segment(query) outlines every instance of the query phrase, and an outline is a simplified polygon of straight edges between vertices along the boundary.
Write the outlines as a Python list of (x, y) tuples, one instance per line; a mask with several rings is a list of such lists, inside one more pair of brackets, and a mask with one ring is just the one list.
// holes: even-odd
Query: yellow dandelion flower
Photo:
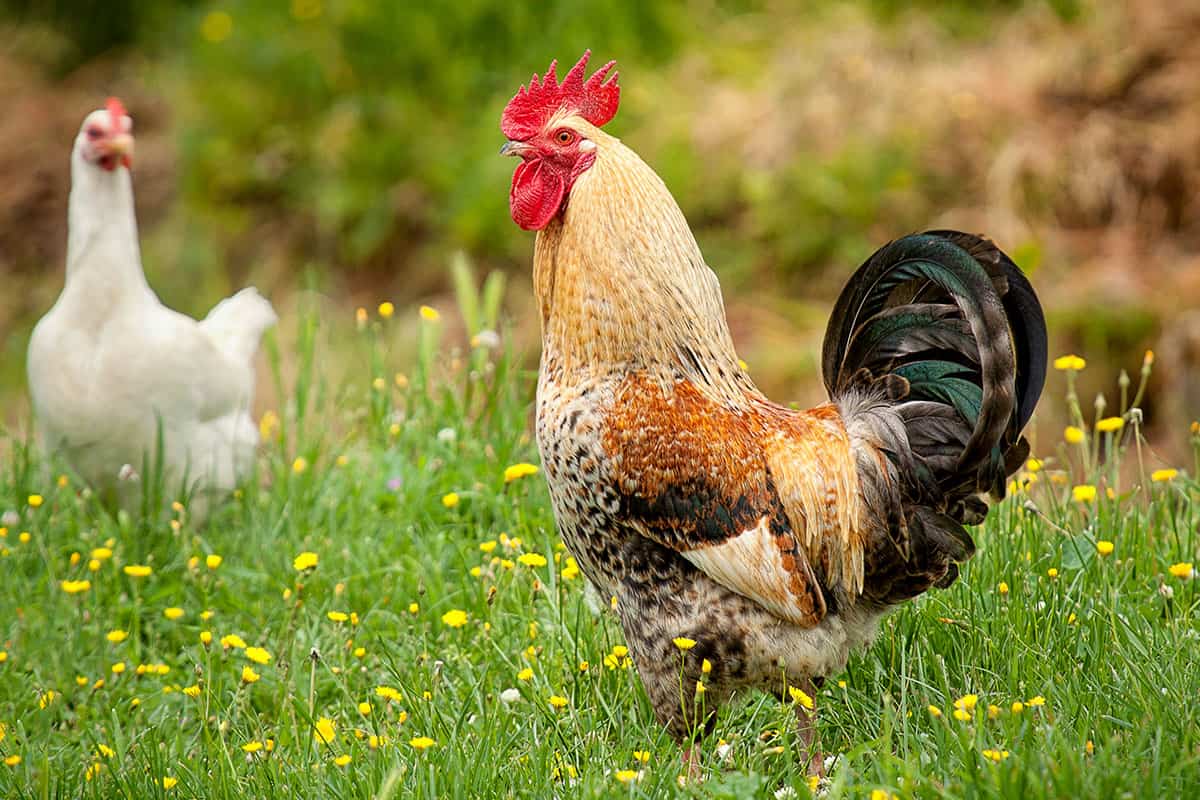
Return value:
[(242, 683), (252, 684), (260, 680), (261, 675), (254, 670), (250, 665), (243, 665), (241, 676)]
[(1026, 470), (1031, 473), (1036, 473), (1043, 469), (1044, 464), (1042, 460), (1035, 458), (1029, 458), (1026, 463)]
[(679, 650), (684, 651), (691, 649), (696, 645), (696, 641), (686, 637), (677, 637), (673, 639), (673, 643)]
[(1086, 361), (1082, 358), (1073, 354), (1057, 357), (1053, 363), (1054, 369), (1062, 371), (1080, 371), (1086, 367)]
[(31, 534), (27, 531), (22, 531), (18, 537), (19, 542), (23, 544), (28, 544), (31, 540)]
[(89, 571), (94, 572), (98, 571), (101, 567), (101, 562), (96, 559), (90, 559), (87, 566)]
[(935, 718), (939, 718), (943, 716), (942, 710), (937, 706), (933, 705), (929, 705), (927, 709), (931, 716)]
[(182, 692), (189, 697), (195, 698), (201, 694), (201, 689), (198, 684), (196, 684), (183, 688)]
[(1077, 485), (1072, 488), (1072, 496), (1075, 501), (1081, 503), (1090, 503), (1095, 501), (1097, 491), (1095, 485), (1088, 485)]
[(1086, 435), (1084, 431), (1078, 427), (1074, 426), (1067, 426), (1064, 430), (1063, 438), (1069, 444), (1077, 445), (1085, 441)]
[(989, 719), (995, 719), (999, 717), (1002, 711), (1002, 709), (997, 705), (993, 704), (989, 704), (987, 708), (987, 712)]
[(366, 649), (360, 646), (354, 649), (353, 654), (356, 658), (363, 658), (366, 653)]
[(174, 788), (178, 783), (178, 779), (174, 777), (170, 776), (165, 776), (162, 780), (162, 785), (165, 790), (170, 790)]
[(529, 463), (522, 462), (508, 466), (504, 471), (504, 477), (505, 483), (509, 483), (518, 479), (534, 475), (538, 473), (539, 469), (536, 465)]
[(636, 750), (633, 753), (633, 759), (642, 763), (648, 763), (650, 756), (650, 751)]
[(1026, 701), (1026, 705), (1033, 707), (1037, 707), (1044, 706), (1046, 701), (1044, 697), (1040, 695), (1038, 695), (1031, 698)]
[(349, 615), (343, 612), (337, 611), (329, 611), (327, 614), (327, 618), (334, 622), (340, 623), (345, 622), (349, 619)]
[(214, 612), (211, 610), (206, 610), (201, 612), (199, 616), (202, 621), (208, 621), (214, 616)]
[(226, 649), (244, 649), (248, 646), (241, 637), (236, 634), (228, 634), (221, 637), (220, 642), (221, 646)]
[(962, 696), (954, 701), (953, 706), (955, 708), (962, 709), (968, 711), (973, 711), (977, 705), (978, 699), (978, 695), (974, 694), (968, 694)]
[(615, 778), (624, 785), (635, 781), (640, 781), (641, 777), (641, 773), (638, 771), (626, 769), (624, 770), (619, 770), (615, 772)]
[(420, 609), (419, 604), (415, 602), (411, 602), (408, 607), (408, 610), (410, 614), (414, 615), (418, 614)]
[(293, 561), (293, 568), (297, 571), (304, 571), (315, 568), (319, 562), (319, 556), (313, 552), (305, 551), (296, 556)]
[(280, 425), (280, 419), (275, 411), (271, 410), (267, 410), (260, 419), (259, 424), (259, 428), (260, 438), (264, 440), (270, 440)]
[(169, 607), (163, 610), (164, 617), (165, 617), (169, 620), (174, 621), (183, 617), (185, 612), (181, 607)]
[(810, 710), (814, 709), (814, 702), (812, 697), (802, 690), (797, 687), (788, 686), (788, 692), (793, 702), (798, 704), (804, 708)]
[(517, 558), (518, 562), (524, 565), (532, 567), (539, 567), (546, 566), (548, 562), (545, 557), (537, 553), (530, 552), (524, 553)]
[(128, 565), (123, 568), (123, 572), (130, 577), (146, 577), (152, 574), (152, 567), (145, 565)]
[(116, 662), (111, 665), (110, 670), (114, 675), (118, 675), (124, 672), (126, 668), (125, 662)]
[(1096, 542), (1097, 552), (1102, 556), (1109, 556), (1114, 550), (1115, 546), (1113, 542), (1106, 540), (1100, 540)]
[(1165, 468), (1156, 470), (1151, 473), (1151, 480), (1154, 482), (1167, 482), (1176, 478), (1179, 474), (1177, 469), (1173, 468)]
[(94, 762), (85, 769), (84, 777), (86, 781), (90, 781), (94, 778), (99, 775), (103, 768), (103, 764), (98, 762)]
[(339, 767), (343, 767), (349, 764), (352, 760), (352, 756), (348, 754), (342, 754), (333, 759), (333, 763)]
[(302, 457), (296, 457), (292, 464), (292, 471), (296, 474), (300, 474), (306, 471), (308, 467), (308, 462), (306, 458)]
[(69, 560), (70, 566), (75, 566), (79, 563), (81, 558), (81, 554), (77, 551), (71, 553)]
[(1090, 757), (1094, 755), (1095, 747), (1093, 741), (1089, 739), (1085, 743), (1085, 751), (1086, 755)]
[(13, 754), (4, 758), (4, 765), (11, 767), (16, 767), (21, 763), (22, 757), (17, 754)]
[(86, 591), (91, 588), (91, 584), (89, 580), (65, 580), (60, 582), (60, 588), (68, 594), (78, 594)]
[(380, 303), (377, 310), (380, 317), (384, 319), (389, 319), (393, 316), (395, 309), (394, 304), (388, 301)]
[(1109, 433), (1118, 431), (1122, 429), (1124, 425), (1124, 420), (1120, 417), (1106, 417), (1097, 422), (1095, 426), (1097, 431), (1104, 433)]
[(1193, 577), (1194, 573), (1193, 563), (1189, 562), (1179, 562), (1168, 567), (1168, 571), (1171, 576), (1180, 579), (1189, 579)]
[(442, 496), (441, 501), (442, 505), (448, 509), (456, 507), (460, 502), (460, 496), (455, 492), (450, 492)]
[(210, 554), (206, 556), (205, 562), (208, 570), (215, 570), (220, 566), (223, 561), (223, 557), (216, 554)]
[(57, 691), (51, 690), (47, 690), (39, 696), (38, 702), (39, 708), (44, 710), (54, 702), (58, 695)]
[(480, 551), (486, 554), (493, 552), (497, 546), (497, 541), (493, 539), (482, 542), (478, 545)]
[(1003, 595), (1007, 595), (1009, 592), (1009, 586), (1005, 581), (1000, 581), (997, 588), (999, 594)]
[(334, 739), (336, 727), (334, 721), (326, 717), (321, 717), (316, 722), (314, 728), (314, 738), (321, 744), (329, 744)]
[(441, 619), (444, 624), (454, 628), (458, 628), (464, 626), (468, 620), (468, 616), (466, 612), (458, 609), (454, 609), (442, 615)]
[(43, 496), (39, 494), (30, 494), (27, 498), (28, 505), (33, 508), (38, 508), (43, 504), (44, 500)]
[(0, 663), (6, 662), (8, 658), (8, 654), (6, 650), (0, 650)]
[(580, 570), (577, 562), (574, 557), (568, 556), (563, 567), (560, 572), (561, 577), (566, 580), (573, 580), (578, 577)]
[(109, 642), (116, 643), (122, 643), (128, 636), (128, 632), (120, 629), (115, 629), (110, 631), (106, 634), (106, 638)]
[(199, 633), (199, 638), (202, 644), (206, 647), (210, 645), (213, 639), (212, 633), (206, 630)]
[(966, 710), (961, 708), (957, 708), (953, 711), (953, 715), (956, 720), (965, 722), (972, 720), (972, 714)]
[(269, 652), (265, 649), (260, 647), (246, 647), (244, 653), (249, 660), (261, 665), (265, 665), (269, 663), (271, 659)]
[(427, 736), (418, 736), (409, 740), (409, 745), (418, 751), (422, 751), (437, 744), (433, 739)]
[(244, 752), (252, 754), (261, 751), (264, 747), (263, 743), (257, 740), (253, 740), (242, 745), (241, 748)]
[(1059, 573), (1059, 569), (1051, 567), (1047, 570), (1047, 574), (1049, 578), (1054, 579), (1058, 578)]
[(707, 659), (703, 659), (701, 667), (702, 674), (706, 675), (711, 673), (712, 669), (712, 663)]
[(429, 322), (437, 322), (440, 318), (440, 313), (435, 309), (426, 305), (422, 305), (419, 309), (419, 313), (422, 319)]
[(394, 702), (401, 702), (403, 698), (401, 693), (395, 688), (383, 685), (375, 687), (375, 694), (378, 696)]
[(569, 701), (564, 697), (557, 695), (553, 695), (548, 698), (549, 704), (556, 709), (561, 709), (567, 706)]
[(1008, 750), (988, 749), (984, 749), (982, 752), (983, 757), (992, 761), (998, 763), (1008, 758), (1010, 754)]
[(526, 667), (521, 670), (517, 673), (517, 679), (521, 681), (528, 681), (532, 679), (534, 675), (534, 671), (530, 668)]

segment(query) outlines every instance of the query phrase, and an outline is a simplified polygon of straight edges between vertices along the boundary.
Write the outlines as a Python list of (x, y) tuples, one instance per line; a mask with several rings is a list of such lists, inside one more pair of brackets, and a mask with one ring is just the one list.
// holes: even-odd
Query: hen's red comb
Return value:
[(110, 116), (111, 122), (114, 128), (119, 131), (122, 129), (123, 121), (124, 117), (128, 116), (127, 112), (122, 102), (117, 97), (109, 97), (106, 102), (106, 108)]
[(501, 121), (501, 130), (509, 140), (526, 140), (537, 134), (549, 119), (561, 109), (569, 108), (597, 127), (603, 126), (615, 116), (619, 102), (618, 73), (609, 74), (616, 62), (610, 61), (598, 70), (585, 82), (584, 77), (590, 54), (588, 49), (559, 84), (556, 74), (557, 60), (552, 61), (542, 80), (535, 73), (527, 87), (522, 87), (505, 108)]

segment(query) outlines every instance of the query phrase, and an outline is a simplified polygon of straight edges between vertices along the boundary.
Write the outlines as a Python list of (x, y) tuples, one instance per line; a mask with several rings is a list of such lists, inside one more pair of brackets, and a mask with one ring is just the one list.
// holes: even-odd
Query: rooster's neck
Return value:
[(69, 228), (67, 252), (66, 282), (63, 299), (101, 315), (128, 299), (142, 296), (149, 291), (142, 269), (130, 171), (122, 166), (108, 172), (89, 163), (76, 150), (72, 160), (72, 186), (69, 202)]
[(597, 157), (593, 166), (579, 177), (572, 189), (566, 211), (539, 233), (535, 247), (534, 282), (542, 314), (544, 360), (566, 374), (594, 376), (602, 372), (643, 372), (665, 383), (684, 378), (715, 399), (741, 405), (757, 391), (738, 362), (726, 319), (718, 279), (705, 263), (683, 215), (663, 182), (639, 157), (617, 140), (596, 130)]

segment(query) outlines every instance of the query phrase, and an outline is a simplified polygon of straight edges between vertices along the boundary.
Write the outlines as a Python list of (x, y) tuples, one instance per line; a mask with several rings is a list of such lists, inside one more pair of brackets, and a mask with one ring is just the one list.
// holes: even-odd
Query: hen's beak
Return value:
[(501, 148), (499, 152), (500, 156), (509, 156), (524, 157), (532, 148), (528, 144), (523, 142), (510, 140), (505, 143)]
[(121, 133), (113, 136), (108, 139), (108, 147), (110, 154), (118, 156), (132, 156), (134, 147), (134, 140), (132, 136), (126, 133)]

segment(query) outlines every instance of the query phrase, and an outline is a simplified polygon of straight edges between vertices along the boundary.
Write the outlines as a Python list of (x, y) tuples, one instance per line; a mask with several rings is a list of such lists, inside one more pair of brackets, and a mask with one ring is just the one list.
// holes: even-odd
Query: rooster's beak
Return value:
[(531, 148), (528, 144), (523, 142), (510, 140), (505, 143), (501, 148), (499, 152), (500, 156), (512, 156), (523, 157)]

